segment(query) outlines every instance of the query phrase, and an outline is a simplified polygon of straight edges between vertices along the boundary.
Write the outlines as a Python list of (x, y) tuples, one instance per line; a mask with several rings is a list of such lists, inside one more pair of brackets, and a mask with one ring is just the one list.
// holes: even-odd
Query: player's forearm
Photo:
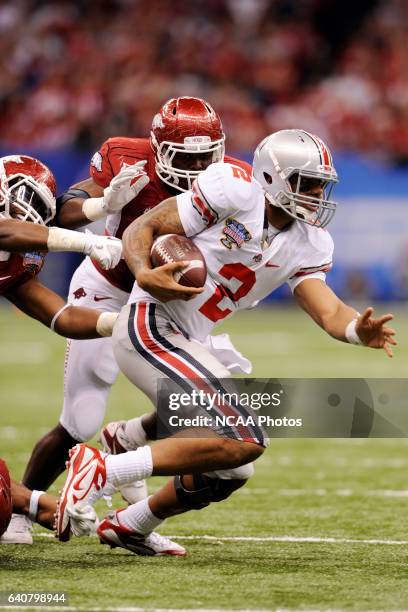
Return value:
[(107, 213), (103, 208), (103, 189), (90, 178), (85, 180), (72, 186), (65, 192), (60, 195), (57, 201), (59, 204), (59, 210), (57, 216), (57, 224), (61, 227), (69, 229), (75, 229), (88, 224), (95, 220), (105, 217)]
[(336, 294), (320, 279), (311, 278), (302, 281), (295, 289), (294, 295), (296, 300), (303, 310), (321, 327), (331, 336), (336, 339), (344, 342), (348, 342), (346, 331), (348, 324), (358, 316), (357, 311), (340, 300)]
[(177, 202), (175, 196), (166, 200), (150, 211), (137, 219), (127, 228), (122, 237), (123, 247), (123, 256), (129, 268), (138, 281), (142, 272), (151, 269), (150, 253), (152, 245), (156, 237), (166, 234), (180, 234), (184, 235), (184, 230), (178, 213)]
[(359, 316), (359, 313), (353, 308), (341, 302), (340, 302), (336, 311), (335, 312), (326, 314), (321, 317), (321, 326), (329, 335), (338, 340), (344, 342), (349, 342), (346, 331), (349, 324)]
[(113, 326), (119, 313), (101, 313), (95, 310), (82, 307), (68, 306), (55, 321), (54, 326), (54, 331), (62, 336), (74, 339), (89, 339), (110, 336), (112, 333)]
[(73, 306), (67, 303), (57, 294), (34, 279), (30, 280), (7, 293), (6, 297), (16, 306), (26, 314), (40, 322), (62, 336), (75, 339), (86, 339), (110, 336), (117, 317), (117, 313), (102, 313), (96, 310)]
[(90, 251), (89, 236), (83, 233), (55, 227), (50, 228), (32, 223), (10, 219), (6, 220), (0, 222), (0, 250), (11, 252), (42, 251), (53, 251), (57, 252), (66, 251), (79, 252), (87, 255)]
[(0, 221), (0, 249), (9, 252), (43, 251), (47, 251), (47, 243), (49, 231), (47, 227), (27, 222), (10, 219)]
[[(35, 518), (37, 523), (51, 530), (53, 527), (53, 520), (57, 506), (57, 499), (45, 493), (42, 493), (38, 499), (38, 504)], [(11, 488), (13, 503), (13, 511), (19, 514), (29, 516), (30, 512), (30, 502), (33, 492), (24, 485), (13, 480), (11, 480)]]
[(133, 275), (137, 279), (140, 272), (147, 269), (151, 269), (150, 253), (155, 235), (155, 230), (154, 225), (144, 220), (139, 219), (131, 224), (125, 231), (122, 238), (123, 250), (123, 257)]
[(91, 222), (86, 216), (83, 211), (83, 205), (86, 199), (87, 198), (73, 198), (64, 204), (60, 209), (57, 220), (59, 226), (63, 228), (72, 229), (76, 229), (90, 223)]

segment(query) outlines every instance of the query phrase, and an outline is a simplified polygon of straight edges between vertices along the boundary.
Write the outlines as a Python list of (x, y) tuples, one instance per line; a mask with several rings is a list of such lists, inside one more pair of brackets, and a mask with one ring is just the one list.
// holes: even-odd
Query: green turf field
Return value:
[[(227, 502), (173, 519), (161, 528), (162, 533), (173, 535), (190, 550), (188, 558), (140, 558), (124, 550), (111, 551), (92, 538), (60, 544), (38, 528), (33, 547), (0, 546), (0, 590), (68, 591), (71, 610), (109, 610), (149, 608), (179, 609), (408, 610), (408, 441), (391, 440), (275, 440), (257, 464), (256, 476)], [(301, 313), (292, 309), (245, 312), (225, 326), (241, 350), (252, 360), (257, 377), (406, 377), (408, 360), (408, 313), (400, 310), (396, 321), (400, 344), (392, 361), (384, 353), (345, 345), (331, 340)], [(7, 309), (0, 309), (0, 416), (1, 454), (8, 462), (15, 477), (19, 479), (35, 440), (57, 421), (61, 405), (64, 341), (34, 322)], [(115, 386), (110, 399), (108, 419), (134, 416), (149, 406), (122, 377)], [(153, 479), (150, 484), (152, 492), (161, 482)], [(103, 515), (103, 503), (97, 507)]]

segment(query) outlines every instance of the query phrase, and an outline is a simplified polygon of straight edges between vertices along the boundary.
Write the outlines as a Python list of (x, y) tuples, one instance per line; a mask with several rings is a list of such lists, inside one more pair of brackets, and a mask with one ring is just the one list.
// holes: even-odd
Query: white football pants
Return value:
[[(202, 345), (185, 337), (177, 328), (160, 304), (149, 302), (138, 302), (133, 304), (129, 304), (123, 308), (115, 325), (112, 337), (115, 357), (121, 370), (131, 382), (145, 393), (156, 407), (158, 403), (157, 390), (160, 383), (167, 380), (174, 381), (184, 392), (199, 388), (209, 392), (224, 387), (225, 383), (219, 380), (230, 378), (230, 371)], [(236, 439), (254, 442), (266, 446), (267, 442), (263, 430), (256, 425), (228, 428), (228, 436)], [(248, 479), (253, 473), (252, 463), (232, 470), (221, 470), (207, 475), (227, 479)], [(227, 406), (219, 405), (216, 409), (221, 413), (228, 415), (239, 415), (241, 410), (231, 403)]]
[[(118, 366), (114, 357), (111, 338), (103, 338), (87, 340), (68, 340), (65, 361), (64, 392), (64, 400), (60, 423), (76, 441), (86, 441), (90, 439), (99, 431), (104, 420), (109, 391), (119, 372)], [(104, 278), (96, 269), (89, 258), (86, 258), (75, 271), (70, 284), (68, 301), (74, 305), (92, 308), (102, 311), (111, 312), (119, 312), (128, 300), (129, 294), (115, 287)]]

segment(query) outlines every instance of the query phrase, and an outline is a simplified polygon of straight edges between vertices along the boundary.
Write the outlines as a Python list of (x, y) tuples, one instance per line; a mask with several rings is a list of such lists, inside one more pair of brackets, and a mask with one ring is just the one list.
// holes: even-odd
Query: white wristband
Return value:
[(103, 312), (99, 317), (96, 324), (96, 330), (99, 335), (103, 337), (107, 337), (112, 335), (113, 328), (116, 321), (120, 313)]
[(345, 334), (345, 336), (348, 342), (355, 345), (364, 345), (360, 338), (359, 337), (356, 331), (356, 327), (357, 319), (356, 317), (355, 319), (351, 320), (346, 327)]
[(87, 241), (85, 234), (83, 233), (56, 227), (50, 227), (47, 242), (47, 248), (49, 252), (69, 251), (85, 253)]
[(72, 305), (69, 303), (67, 303), (56, 312), (51, 321), (50, 325), (50, 329), (53, 331), (55, 331), (55, 325), (57, 320), (64, 310), (65, 310)]
[(33, 490), (31, 494), (30, 500), (29, 504), (28, 517), (31, 521), (35, 522), (37, 517), (38, 511), (38, 504), (40, 496), (44, 494), (45, 492), (43, 491)]
[(94, 221), (101, 219), (107, 216), (107, 212), (104, 207), (104, 200), (103, 196), (98, 198), (88, 198), (84, 200), (82, 207), (82, 212), (89, 220)]

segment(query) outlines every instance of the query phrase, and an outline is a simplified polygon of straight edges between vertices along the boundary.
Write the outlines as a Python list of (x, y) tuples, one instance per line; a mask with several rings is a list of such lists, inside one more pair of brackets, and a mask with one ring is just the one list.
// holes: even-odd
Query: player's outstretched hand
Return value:
[(398, 345), (394, 338), (396, 331), (386, 325), (389, 321), (393, 319), (393, 315), (389, 313), (375, 319), (372, 315), (374, 310), (372, 307), (368, 307), (358, 318), (356, 324), (356, 332), (364, 345), (373, 348), (383, 348), (389, 357), (393, 356), (392, 345)]
[(174, 280), (174, 273), (182, 270), (188, 266), (190, 262), (186, 261), (180, 261), (166, 264), (153, 269), (145, 269), (139, 272), (137, 276), (137, 281), (139, 286), (161, 302), (167, 302), (172, 300), (179, 299), (186, 301), (191, 299), (203, 292), (204, 288), (199, 288), (182, 286)]
[(148, 174), (143, 170), (147, 160), (144, 160), (132, 165), (124, 165), (121, 170), (111, 181), (108, 187), (104, 189), (103, 203), (103, 207), (106, 213), (114, 213), (118, 212), (139, 194), (142, 189), (148, 184), (150, 180)]
[(115, 267), (120, 261), (122, 254), (122, 241), (117, 238), (109, 236), (103, 236), (94, 234), (87, 230), (85, 231), (86, 237), (86, 241), (84, 253), (99, 262), (103, 269), (107, 270)]

